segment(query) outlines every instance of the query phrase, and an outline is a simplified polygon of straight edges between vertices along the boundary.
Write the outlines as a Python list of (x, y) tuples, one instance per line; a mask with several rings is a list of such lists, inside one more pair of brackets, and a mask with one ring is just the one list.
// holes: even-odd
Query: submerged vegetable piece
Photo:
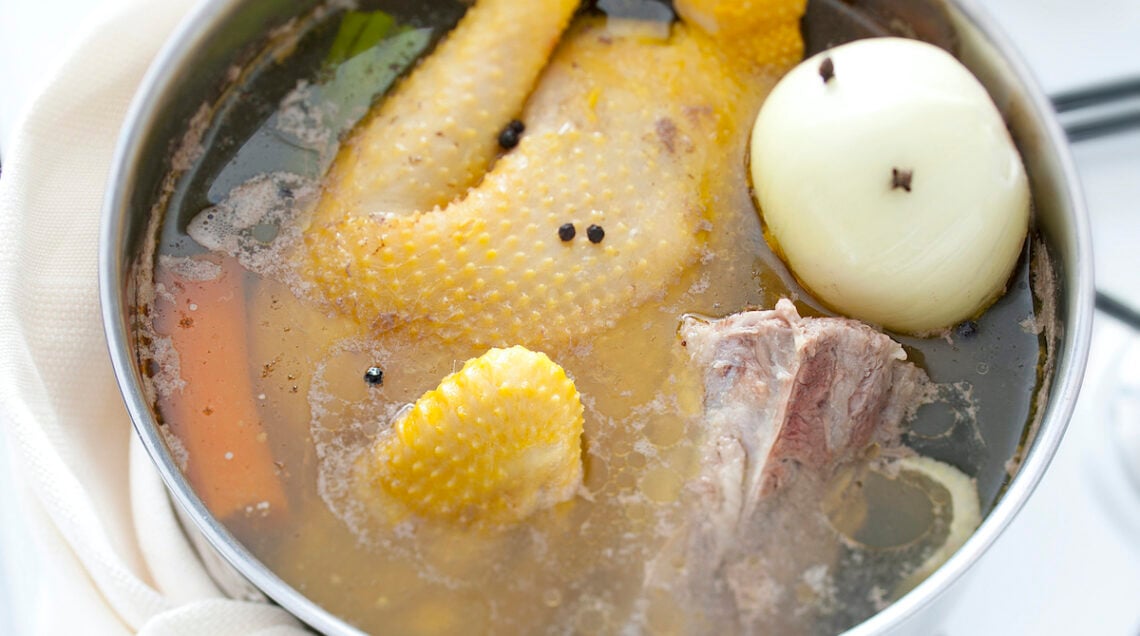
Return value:
[(362, 12), (358, 11), (347, 11), (343, 17), (336, 36), (326, 59), (326, 64), (330, 67), (334, 67), (360, 54), (379, 43), (396, 25), (395, 19), (389, 14), (383, 11)]
[(759, 113), (753, 135), (751, 161), (755, 190), (771, 241), (806, 287), (839, 312), (907, 333), (929, 333), (977, 315), (1001, 295), (1021, 252), (1029, 223), (1029, 188), (1022, 161), (1001, 116), (982, 84), (959, 62), (936, 46), (898, 38), (879, 38), (846, 44), (809, 59), (783, 79)]
[[(300, 269), (327, 300), (364, 323), (388, 326), (410, 323), (446, 341), (463, 340), (482, 345), (533, 344), (555, 347), (611, 324), (628, 309), (661, 295), (663, 289), (699, 256), (715, 206), (733, 195), (751, 121), (768, 88), (787, 67), (785, 54), (758, 58), (756, 50), (736, 47), (745, 31), (705, 32), (682, 22), (663, 40), (654, 24), (582, 17), (567, 35), (523, 111), (526, 133), (464, 199), (441, 210), (429, 209), (440, 201), (395, 189), (377, 189), (381, 182), (335, 170), (323, 202), (308, 232)], [(762, 38), (797, 21), (800, 1), (762, 3), (790, 8), (782, 21), (749, 21), (748, 37)], [(561, 242), (556, 231), (566, 222), (603, 228), (590, 241)], [(354, 191), (402, 199), (391, 208), (362, 205)], [(440, 99), (431, 102), (437, 118), (446, 122), (464, 108)], [(494, 143), (502, 124), (485, 126), (479, 134)], [(449, 155), (420, 157), (445, 166)], [(358, 152), (350, 146), (341, 157), (350, 163)], [(399, 211), (413, 208), (425, 211), (403, 216)]]
[[(517, 346), (507, 349), (495, 349), (467, 362), (460, 371), (445, 377), (438, 388), (423, 395), (414, 406), (378, 439), (364, 467), (370, 481), (382, 490), (382, 499), (391, 499), (415, 514), (457, 522), (497, 525), (517, 522), (540, 510), (572, 498), (582, 481), (581, 440), (584, 412), (576, 388), (563, 369), (544, 355)], [(388, 509), (385, 514), (398, 518), (402, 512)]]
[(321, 199), (314, 221), (318, 225), (352, 214), (405, 214), (448, 204), (480, 180), (499, 151), (497, 135), (517, 114), (578, 5), (578, 0), (481, 0), (470, 9), (457, 27), (383, 103), (370, 115), (338, 157), (324, 184), (331, 194)]
[(175, 304), (171, 310), (160, 305), (155, 324), (156, 332), (168, 336), (181, 364), (179, 370), (182, 386), (163, 404), (162, 415), (186, 450), (186, 473), (209, 511), (220, 520), (239, 515), (280, 515), (288, 512), (288, 501), (268, 443), (268, 436), (255, 404), (246, 341), (246, 305), (242, 287), (243, 268), (233, 259), (213, 257), (194, 260), (183, 259), (177, 272), (161, 263), (155, 270), (156, 281), (169, 296), (159, 296)]
[(981, 524), (981, 509), (976, 482), (953, 466), (927, 457), (916, 456), (900, 459), (896, 465), (901, 471), (915, 473), (946, 489), (949, 501), (944, 503), (940, 512), (949, 519), (947, 536), (943, 544), (934, 549), (921, 564), (905, 580), (900, 587), (900, 595), (916, 586), (931, 574), (958, 550)]

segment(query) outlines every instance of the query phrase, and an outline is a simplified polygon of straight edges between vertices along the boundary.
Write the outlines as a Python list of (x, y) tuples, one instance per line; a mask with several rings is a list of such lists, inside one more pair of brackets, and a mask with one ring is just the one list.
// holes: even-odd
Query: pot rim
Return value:
[[(255, 587), (306, 624), (324, 633), (357, 634), (362, 632), (305, 597), (267, 568), (210, 514), (169, 453), (139, 382), (123, 282), (127, 280), (133, 265), (124, 257), (123, 242), (130, 214), (136, 168), (143, 160), (143, 140), (160, 118), (161, 97), (175, 89), (175, 71), (192, 63), (193, 52), (206, 45), (209, 35), (229, 16), (229, 8), (238, 0), (212, 0), (198, 4), (180, 24), (147, 71), (128, 110), (112, 162), (104, 203), (99, 252), (99, 276), (101, 309), (112, 366), (134, 428), (178, 507), (187, 512), (210, 546)], [(1053, 153), (1060, 167), (1061, 183), (1056, 185), (1066, 194), (1064, 203), (1073, 232), (1070, 237), (1072, 258), (1063, 272), (1066, 306), (1059, 311), (1068, 317), (1055, 355), (1059, 357), (1044, 417), (1021, 466), (1000, 499), (963, 546), (922, 583), (889, 606), (845, 633), (858, 636), (890, 632), (936, 600), (968, 571), (1012, 521), (1041, 480), (1060, 443), (1073, 412), (1085, 370), (1091, 339), (1094, 293), (1091, 232), (1077, 176), (1066, 139), (1050, 104), (1023, 60), (990, 17), (972, 0), (946, 0), (998, 55), (1009, 68), (1024, 93), (1032, 116), (1045, 133), (1043, 147)]]
[(175, 70), (190, 62), (194, 51), (208, 44), (208, 35), (228, 17), (231, 0), (209, 0), (197, 4), (179, 24), (147, 70), (128, 108), (113, 156), (104, 199), (99, 248), (99, 278), (101, 307), (105, 333), (115, 375), (134, 429), (177, 506), (188, 515), (207, 542), (241, 577), (304, 623), (322, 633), (364, 635), (359, 630), (304, 596), (265, 566), (209, 512), (171, 456), (138, 380), (136, 358), (130, 335), (129, 314), (123, 284), (131, 275), (132, 264), (124, 258), (122, 246), (131, 210), (131, 196), (135, 182), (135, 169), (144, 159), (142, 152), (144, 137), (158, 122), (160, 115), (160, 97), (174, 89)]

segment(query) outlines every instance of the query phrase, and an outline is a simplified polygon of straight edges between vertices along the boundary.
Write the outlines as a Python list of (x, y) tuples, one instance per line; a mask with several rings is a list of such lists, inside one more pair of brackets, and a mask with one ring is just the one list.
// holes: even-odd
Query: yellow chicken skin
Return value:
[(444, 378), (438, 388), (423, 395), (412, 408), (379, 438), (361, 466), (367, 482), (382, 491), (381, 502), (400, 504), (384, 511), (392, 519), (411, 512), (430, 518), (492, 526), (517, 522), (537, 511), (565, 501), (574, 495), (582, 481), (581, 438), (583, 427), (583, 407), (576, 388), (563, 369), (544, 355), (517, 346), (506, 349), (494, 349), (467, 362), (461, 370)]
[(315, 224), (338, 220), (346, 215), (405, 214), (446, 205), (478, 182), (498, 155), (498, 132), (520, 113), (523, 104), (579, 4), (578, 0), (480, 0), (441, 44), (363, 122), (337, 158), (326, 179), (326, 191), (315, 213)]
[(806, 8), (806, 0), (675, 0), (674, 6), (679, 15), (687, 22), (702, 29), (719, 42), (726, 44), (735, 63), (767, 65), (789, 69), (803, 59), (804, 48), (800, 27), (800, 20)]
[[(775, 80), (791, 65), (803, 44), (760, 46), (755, 41), (796, 28), (803, 1), (769, 2), (770, 7), (745, 16), (729, 15), (733, 28), (710, 34), (683, 22), (675, 25), (667, 41), (652, 36), (660, 31), (637, 22), (621, 25), (595, 17), (581, 17), (565, 36), (524, 110), (526, 129), (517, 148), (506, 154), (465, 198), (442, 209), (429, 209), (434, 201), (420, 201), (422, 211), (403, 216), (372, 209), (338, 217), (319, 213), (306, 233), (301, 272), (330, 303), (365, 324), (383, 328), (406, 325), (411, 331), (488, 346), (541, 343), (549, 350), (591, 331), (608, 327), (628, 309), (660, 296), (665, 286), (699, 257), (709, 223), (724, 193), (743, 187), (744, 145), (755, 111)], [(340, 199), (346, 179), (334, 171), (323, 198)], [(563, 241), (558, 231), (565, 223), (575, 226), (576, 237)], [(695, 0), (687, 4), (713, 9), (721, 3)], [(322, 201), (321, 210), (339, 204)]]

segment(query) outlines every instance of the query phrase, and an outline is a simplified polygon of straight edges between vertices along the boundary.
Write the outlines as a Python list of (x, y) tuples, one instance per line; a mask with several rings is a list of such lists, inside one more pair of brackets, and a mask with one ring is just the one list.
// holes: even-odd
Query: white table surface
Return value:
[[(1140, 635), (1140, 488), (1125, 479), (1124, 466), (1107, 431), (1112, 421), (1111, 406), (1126, 372), (1140, 378), (1140, 335), (1098, 313), (1089, 372), (1073, 423), (1048, 474), (1017, 519), (979, 563), (957, 609), (941, 629), (944, 636), (987, 634), (1097, 634), (1131, 636)], [(981, 0), (1020, 48), (1049, 94), (1113, 79), (1140, 76), (1140, 0)], [(1090, 205), (1099, 286), (1140, 308), (1140, 209), (1133, 203), (1140, 200), (1140, 136), (1139, 132), (1080, 145), (1074, 151)], [(21, 0), (0, 0), (0, 162), (11, 139), (19, 114), (89, 22), (123, 0), (56, 0), (50, 3)], [(38, 600), (29, 597), (35, 577), (36, 553), (11, 501), (7, 451), (0, 436), (0, 503), (0, 557), (0, 634), (25, 634), (22, 610)]]

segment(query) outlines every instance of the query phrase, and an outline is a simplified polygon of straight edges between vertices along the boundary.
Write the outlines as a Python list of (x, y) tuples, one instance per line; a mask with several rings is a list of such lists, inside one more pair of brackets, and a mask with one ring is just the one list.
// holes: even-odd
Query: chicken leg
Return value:
[(406, 214), (448, 204), (478, 182), (498, 154), (497, 133), (518, 114), (578, 5), (578, 0), (480, 0), (441, 44), (368, 117), (338, 155), (324, 183), (328, 194), (321, 199), (313, 221), (318, 225), (349, 215)]

